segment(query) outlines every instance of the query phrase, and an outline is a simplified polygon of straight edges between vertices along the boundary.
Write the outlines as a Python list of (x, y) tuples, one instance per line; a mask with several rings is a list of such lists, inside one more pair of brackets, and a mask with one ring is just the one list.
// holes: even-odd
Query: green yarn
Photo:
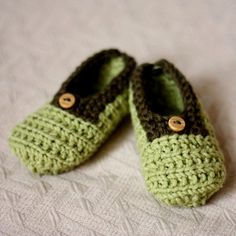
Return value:
[(152, 103), (151, 105), (154, 111), (162, 115), (167, 115), (171, 114), (172, 115), (176, 115), (181, 114), (184, 110), (184, 102), (179, 88), (176, 83), (169, 74), (160, 74), (158, 75), (150, 76), (150, 77), (147, 81), (147, 89), (149, 96), (149, 100), (153, 102)]
[(97, 83), (94, 83), (95, 89), (94, 87), (95, 92), (101, 91), (105, 89), (108, 84), (118, 75), (123, 71), (125, 67), (125, 63), (123, 57), (119, 56), (121, 57), (115, 57), (111, 59), (110, 60), (107, 64), (106, 62), (102, 67), (101, 65), (99, 76), (98, 74), (98, 79)]
[(164, 135), (151, 141), (148, 141), (147, 135), (141, 124), (134, 104), (133, 103), (133, 96), (130, 88), (130, 99), (129, 99), (132, 121), (136, 133), (138, 148), (141, 154), (142, 170), (148, 191), (157, 199), (169, 205), (193, 207), (205, 204), (210, 197), (221, 188), (224, 182), (226, 173), (224, 165), (223, 155), (220, 150), (211, 125), (203, 110), (202, 113), (206, 126), (209, 130), (209, 135), (206, 136), (190, 134), (182, 134)]
[(99, 114), (99, 119), (96, 124), (86, 121), (79, 117), (77, 117), (52, 105), (47, 104), (37, 111), (29, 116), (25, 121), (15, 127), (9, 141), (11, 148), (16, 154), (32, 172), (36, 172), (40, 174), (56, 174), (71, 170), (92, 156), (113, 131), (124, 116), (128, 114), (128, 92), (127, 88), (121, 95), (117, 96), (113, 102), (106, 105), (104, 111)]
[(62, 84), (60, 88), (54, 96), (51, 102), (26, 118), (26, 120), (16, 126), (9, 139), (9, 143), (14, 152), (16, 153), (29, 169), (40, 174), (56, 174), (68, 171), (76, 167), (92, 156), (102, 144), (106, 140), (122, 119), (129, 112), (128, 103), (128, 90), (129, 80), (136, 64), (135, 60), (126, 54), (116, 49), (107, 49), (96, 53), (81, 63), (75, 70)]

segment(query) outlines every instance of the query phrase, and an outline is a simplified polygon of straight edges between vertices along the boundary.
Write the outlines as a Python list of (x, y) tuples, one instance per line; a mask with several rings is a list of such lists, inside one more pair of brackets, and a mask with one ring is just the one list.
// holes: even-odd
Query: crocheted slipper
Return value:
[(13, 150), (21, 159), (30, 170), (42, 174), (58, 174), (72, 169), (86, 160), (93, 155), (102, 143), (106, 140), (122, 119), (129, 112), (128, 105), (128, 90), (129, 78), (136, 64), (133, 58), (115, 49), (110, 49), (99, 52), (81, 64), (75, 71), (63, 84), (50, 103), (45, 105), (40, 109), (31, 115), (22, 123), (16, 126), (9, 140), (10, 145)]
[(144, 64), (138, 67), (131, 80), (130, 93), (130, 105), (132, 120), (137, 138), (138, 146), (141, 156), (142, 167), (145, 180), (148, 190), (158, 199), (167, 204), (171, 205), (186, 206), (191, 207), (205, 204), (206, 200), (222, 187), (226, 174), (223, 157), (214, 134), (213, 129), (196, 96), (191, 86), (186, 80), (184, 76), (170, 63), (165, 60), (161, 60), (154, 64)]

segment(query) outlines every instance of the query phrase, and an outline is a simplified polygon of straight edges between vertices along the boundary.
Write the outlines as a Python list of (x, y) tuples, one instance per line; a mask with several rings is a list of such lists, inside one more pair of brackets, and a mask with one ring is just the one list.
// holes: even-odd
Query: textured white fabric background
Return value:
[[(143, 236), (166, 235), (220, 235), (236, 235), (236, 118), (236, 29), (236, 0), (202, 0), (195, 1), (183, 0), (178, 1), (164, 0), (98, 1), (54, 0), (0, 0), (0, 235), (57, 235), (116, 236), (137, 235)], [(136, 150), (134, 134), (129, 119), (124, 122), (110, 139), (90, 161), (73, 171), (59, 176), (38, 176), (30, 173), (9, 150), (7, 139), (14, 125), (51, 98), (65, 79), (81, 61), (99, 49), (116, 47), (133, 55), (139, 63), (148, 61), (152, 62), (163, 57), (173, 62), (189, 79), (202, 100), (212, 120), (224, 152), (228, 171), (228, 177), (224, 188), (205, 206), (194, 209), (185, 209), (168, 207), (158, 203), (146, 192), (140, 169), (139, 157)]]

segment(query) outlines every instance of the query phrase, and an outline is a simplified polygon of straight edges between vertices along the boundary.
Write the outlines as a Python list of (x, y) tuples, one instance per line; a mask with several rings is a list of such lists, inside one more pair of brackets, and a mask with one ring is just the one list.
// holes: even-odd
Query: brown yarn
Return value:
[(143, 64), (138, 67), (133, 74), (131, 81), (132, 85), (131, 87), (133, 94), (134, 104), (136, 108), (138, 116), (142, 125), (146, 132), (148, 140), (151, 141), (164, 135), (169, 135), (175, 133), (168, 127), (168, 121), (171, 116), (169, 115), (161, 115), (155, 112), (151, 109), (152, 105), (152, 102), (149, 97), (146, 88), (146, 82), (149, 76), (151, 71), (157, 67), (161, 69), (163, 74), (168, 73), (171, 77), (175, 81), (181, 92), (184, 101), (185, 109), (180, 116), (183, 117), (186, 123), (186, 126), (184, 130), (179, 133), (182, 134), (200, 134), (204, 136), (208, 135), (208, 131), (205, 126), (200, 110), (200, 105), (192, 87), (181, 72), (172, 64), (166, 60), (162, 59), (154, 64)]
[[(121, 52), (116, 49), (107, 49), (109, 50), (104, 50), (95, 54), (82, 63), (70, 76), (63, 84), (52, 100), (51, 104), (57, 107), (61, 108), (58, 102), (60, 96), (65, 93), (72, 93), (76, 98), (76, 104), (71, 108), (67, 110), (68, 112), (84, 119), (93, 123), (97, 123), (99, 115), (105, 108), (107, 104), (113, 102), (118, 95), (128, 88), (129, 80), (134, 69), (136, 65), (136, 63), (134, 59), (126, 54)], [(105, 89), (97, 93), (89, 95), (85, 95), (85, 93), (91, 84), (92, 83), (97, 83), (94, 80), (97, 76), (96, 72), (102, 65), (112, 58), (118, 56), (122, 56), (125, 63), (125, 67), (121, 73), (117, 76), (107, 85)]]

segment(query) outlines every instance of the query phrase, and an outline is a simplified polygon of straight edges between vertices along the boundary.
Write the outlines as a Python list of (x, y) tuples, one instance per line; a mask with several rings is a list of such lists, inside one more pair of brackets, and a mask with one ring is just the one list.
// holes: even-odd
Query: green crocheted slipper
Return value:
[(56, 94), (51, 102), (45, 105), (40, 109), (31, 115), (23, 122), (15, 127), (9, 140), (10, 146), (15, 153), (25, 164), (32, 171), (41, 174), (56, 174), (71, 170), (92, 156), (113, 131), (124, 116), (128, 114), (129, 110), (128, 103), (128, 90), (129, 80), (136, 64), (133, 58), (115, 49), (111, 49), (102, 51), (94, 55), (81, 64), (75, 71), (62, 85), (60, 89)]
[(157, 199), (167, 204), (172, 205), (192, 207), (202, 205), (216, 192), (221, 188), (224, 182), (226, 173), (223, 156), (220, 150), (212, 127), (190, 84), (186, 80), (184, 76), (170, 63), (165, 60), (161, 60), (154, 64), (143, 64), (136, 69), (131, 80), (130, 93), (130, 105), (132, 121), (134, 126), (137, 139), (138, 148), (141, 155), (142, 168), (146, 184), (149, 191)]

